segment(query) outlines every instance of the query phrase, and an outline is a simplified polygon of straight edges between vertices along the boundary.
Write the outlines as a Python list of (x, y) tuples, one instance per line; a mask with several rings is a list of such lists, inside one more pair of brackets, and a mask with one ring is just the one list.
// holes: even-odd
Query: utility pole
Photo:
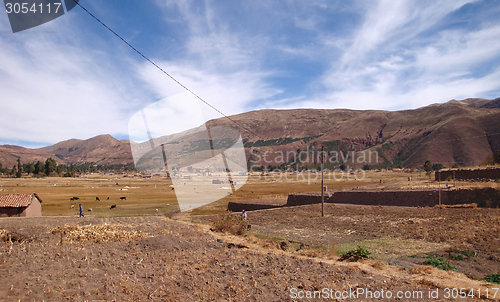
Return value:
[(438, 176), (439, 184), (439, 205), (441, 205), (441, 173), (437, 174), (440, 176)]
[(324, 153), (323, 151), (324, 149), (322, 145), (321, 154), (321, 203), (322, 217), (324, 217), (324, 175), (323, 171), (324, 167)]

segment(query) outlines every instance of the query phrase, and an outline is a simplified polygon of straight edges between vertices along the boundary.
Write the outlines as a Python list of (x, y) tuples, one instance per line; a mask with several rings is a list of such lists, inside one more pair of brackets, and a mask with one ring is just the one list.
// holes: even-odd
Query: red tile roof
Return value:
[(0, 194), (0, 207), (12, 207), (16, 208), (23, 207), (28, 207), (31, 203), (33, 199), (33, 197), (36, 197), (41, 203), (42, 201), (39, 196), (35, 193), (28, 193), (26, 194)]

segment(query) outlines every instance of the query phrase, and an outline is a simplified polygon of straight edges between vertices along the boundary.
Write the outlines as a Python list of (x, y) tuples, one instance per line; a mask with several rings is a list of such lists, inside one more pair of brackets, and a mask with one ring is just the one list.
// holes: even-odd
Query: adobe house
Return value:
[(28, 193), (24, 194), (0, 194), (0, 217), (42, 217), (41, 210), (42, 210), (41, 203), (42, 201), (39, 196), (35, 193)]

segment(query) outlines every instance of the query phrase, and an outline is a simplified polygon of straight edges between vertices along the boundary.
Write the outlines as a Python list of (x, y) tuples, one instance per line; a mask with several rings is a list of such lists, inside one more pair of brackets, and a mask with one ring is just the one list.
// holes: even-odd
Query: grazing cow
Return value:
[(111, 197), (107, 197), (107, 200), (111, 199), (109, 198)]
[(100, 201), (99, 197), (96, 197), (96, 201)]
[(88, 209), (89, 213), (90, 212), (94, 210), (91, 208)]
[(116, 208), (116, 205), (113, 205), (109, 208), (112, 209)]
[(72, 197), (69, 199), (73, 201), (74, 200), (79, 200), (79, 197)]
[(120, 200), (126, 200), (126, 199), (125, 195), (124, 197), (120, 197)]

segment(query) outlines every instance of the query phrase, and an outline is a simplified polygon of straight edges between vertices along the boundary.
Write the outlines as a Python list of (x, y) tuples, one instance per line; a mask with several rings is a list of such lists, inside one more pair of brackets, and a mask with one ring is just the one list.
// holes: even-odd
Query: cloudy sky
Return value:
[[(323, 1), (319, 0), (307, 1), (230, 1), (146, 0), (142, 1), (80, 0), (82, 5), (175, 78), (227, 115), (265, 108), (338, 108), (400, 110), (471, 97), (497, 98), (500, 94), (500, 1)], [(0, 144), (16, 144), (31, 147), (40, 147), (71, 138), (85, 139), (107, 133), (119, 138), (128, 138), (128, 120), (141, 109), (160, 100), (184, 92), (182, 88), (132, 50), (77, 6), (62, 17), (37, 27), (13, 34), (5, 10), (0, 11)], [(218, 113), (208, 108), (202, 108), (206, 119), (220, 117)]]

